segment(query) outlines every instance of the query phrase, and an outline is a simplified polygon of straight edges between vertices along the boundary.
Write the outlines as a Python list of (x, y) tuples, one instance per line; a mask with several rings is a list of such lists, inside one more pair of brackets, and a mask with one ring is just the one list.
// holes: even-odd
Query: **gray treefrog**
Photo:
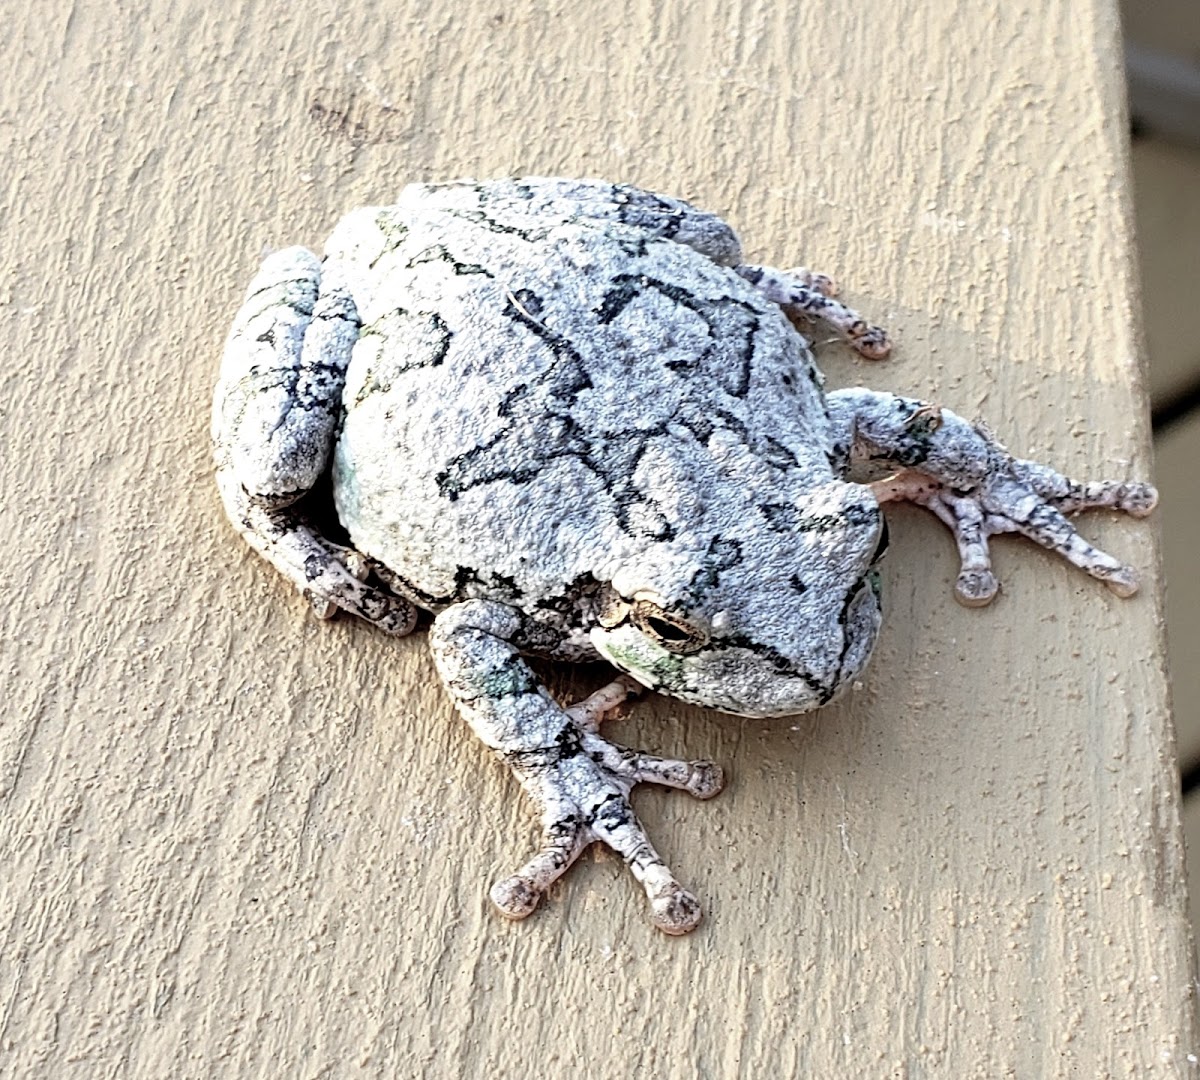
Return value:
[[(888, 542), (880, 503), (902, 498), (927, 506), (953, 531), (962, 559), (955, 592), (964, 604), (986, 604), (998, 590), (988, 556), (988, 536), (1015, 531), (1055, 551), (1124, 597), (1137, 589), (1134, 571), (1084, 541), (1063, 515), (1094, 506), (1148, 514), (1157, 494), (1143, 482), (1076, 483), (1043, 466), (1011, 457), (984, 428), (922, 401), (859, 388), (828, 392), (796, 319), (825, 325), (868, 359), (888, 354), (887, 335), (836, 300), (825, 275), (743, 264), (737, 236), (725, 222), (682, 201), (626, 185), (563, 179), (522, 179), (407, 186), (395, 205), (354, 210), (335, 227), (322, 260), (297, 247), (267, 257), (235, 319), (222, 362), (212, 426), (220, 493), (235, 528), (327, 617), (342, 608), (397, 636), (413, 629), (418, 608), (433, 612), (430, 642), (440, 676), (475, 733), (512, 768), (542, 816), (542, 849), (490, 893), (503, 914), (519, 919), (592, 841), (616, 849), (645, 888), (657, 926), (676, 935), (696, 926), (701, 907), (657, 855), (628, 802), (633, 785), (650, 781), (711, 798), (723, 784), (716, 764), (662, 759), (621, 747), (600, 736), (599, 725), (645, 687), (706, 708), (753, 718), (796, 714), (828, 703), (864, 669), (881, 622), (877, 564)], [(574, 707), (556, 704), (521, 657), (528, 654), (568, 661), (606, 660), (622, 674)], [(328, 470), (337, 515), (353, 546), (335, 544), (310, 525), (296, 504)], [(901, 471), (873, 484), (848, 480), (852, 462), (880, 461)]]

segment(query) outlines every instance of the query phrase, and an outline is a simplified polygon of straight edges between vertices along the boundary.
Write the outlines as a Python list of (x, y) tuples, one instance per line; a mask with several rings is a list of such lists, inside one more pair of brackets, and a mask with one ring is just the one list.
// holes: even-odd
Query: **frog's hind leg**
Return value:
[(595, 180), (552, 177), (521, 177), (480, 182), (462, 181), (432, 185), (410, 185), (401, 196), (401, 205), (436, 195), (440, 202), (502, 220), (515, 214), (538, 222), (542, 226), (556, 222), (565, 224), (581, 221), (616, 222), (649, 240), (669, 240), (692, 248), (720, 265), (733, 266), (741, 260), (740, 242), (734, 230), (721, 218), (686, 201), (632, 185)]
[(246, 540), (309, 598), (318, 616), (329, 617), (336, 606), (358, 615), (395, 635), (409, 632), (415, 621), (415, 610), (408, 602), (363, 582), (369, 570), (362, 555), (322, 538), (288, 507), (312, 488), (327, 466), (339, 412), (345, 371), (358, 330), (358, 317), (348, 291), (321, 279), (321, 266), (312, 252), (292, 247), (269, 257), (252, 283), (227, 341), (214, 402), (212, 431), (218, 486), (228, 517)]
[(864, 358), (875, 360), (884, 359), (890, 353), (891, 345), (885, 329), (870, 324), (857, 312), (834, 299), (835, 289), (830, 277), (801, 268), (785, 271), (757, 265), (744, 264), (733, 267), (736, 273), (758, 289), (768, 298), (794, 315), (825, 324), (846, 341)]

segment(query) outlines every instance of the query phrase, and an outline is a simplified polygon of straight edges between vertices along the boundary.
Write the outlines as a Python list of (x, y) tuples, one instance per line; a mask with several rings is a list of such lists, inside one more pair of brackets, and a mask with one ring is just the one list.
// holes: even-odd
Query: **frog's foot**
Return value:
[(956, 598), (966, 606), (982, 606), (992, 601), (1000, 586), (992, 571), (988, 540), (994, 534), (1017, 532), (1056, 552), (1087, 573), (1105, 583), (1117, 596), (1128, 597), (1138, 590), (1136, 571), (1086, 541), (1063, 515), (1087, 509), (1108, 507), (1141, 517), (1151, 512), (1158, 498), (1154, 487), (1141, 483), (1108, 481), (1077, 483), (1037, 463), (1008, 458), (1007, 466), (974, 491), (965, 492), (914, 469), (871, 485), (880, 502), (906, 500), (928, 507), (953, 532), (962, 565), (955, 586)]
[(957, 599), (970, 607), (987, 604), (999, 588), (991, 567), (987, 538), (998, 533), (1016, 532), (1053, 551), (1109, 586), (1118, 596), (1131, 596), (1139, 586), (1134, 570), (1082, 539), (1064, 515), (1092, 508), (1111, 508), (1141, 517), (1152, 510), (1158, 497), (1153, 487), (1144, 483), (1107, 481), (1078, 483), (1038, 463), (1013, 458), (982, 424), (972, 424), (950, 410), (919, 400), (858, 387), (834, 391), (826, 398), (837, 444), (851, 449), (851, 459), (893, 463), (906, 469), (893, 477), (871, 485), (879, 502), (906, 500), (927, 506), (953, 531), (963, 565), (956, 584)]
[[(589, 730), (591, 723), (587, 718), (573, 732), (577, 741), (556, 748), (553, 754), (520, 752), (506, 755), (542, 813), (542, 847), (517, 873), (494, 884), (490, 896), (501, 913), (517, 920), (530, 914), (548, 889), (592, 842), (602, 842), (619, 854), (646, 891), (654, 924), (668, 934), (679, 935), (694, 929), (702, 917), (698, 900), (680, 884), (652, 845), (628, 800), (634, 784), (646, 782), (683, 790), (702, 800), (718, 794), (723, 782), (720, 767), (710, 762), (666, 759), (622, 748)], [(600, 696), (610, 691), (623, 702), (629, 698), (624, 687), (614, 684), (566, 712), (573, 717), (583, 710), (594, 715)]]
[(497, 907), (510, 918), (527, 917), (541, 897), (591, 842), (603, 842), (621, 855), (650, 898), (653, 921), (666, 932), (679, 935), (693, 928), (701, 918), (697, 900), (678, 882), (649, 841), (630, 804), (630, 792), (637, 783), (647, 782), (680, 789), (704, 800), (717, 794), (722, 784), (721, 770), (710, 762), (665, 759), (622, 748), (598, 735), (599, 723), (620, 711), (642, 689), (624, 675), (583, 701), (565, 710), (554, 701), (519, 654), (523, 651), (544, 651), (546, 626), (501, 603), (474, 598), (448, 607), (436, 616), (429, 638), (438, 672), (474, 731), (510, 765), (539, 810), (543, 831), (541, 849), (516, 874), (497, 883), (490, 893)]
[[(339, 564), (358, 582), (367, 583), (376, 564), (356, 549), (333, 542), (319, 533), (310, 529), (309, 534), (314, 542), (326, 551), (335, 564)], [(332, 619), (341, 608), (336, 602), (308, 589), (304, 589), (315, 616), (322, 620)]]
[(416, 624), (417, 610), (408, 600), (366, 583), (371, 565), (360, 553), (327, 540), (301, 521), (291, 509), (263, 505), (263, 501), (247, 493), (230, 469), (218, 467), (218, 485), (230, 520), (249, 544), (289, 580), (307, 598), (319, 618), (330, 618), (338, 608), (360, 617), (392, 635), (401, 636), (410, 632)]
[(566, 714), (584, 731), (593, 734), (598, 732), (602, 723), (626, 715), (630, 703), (645, 692), (645, 687), (629, 676), (623, 674), (582, 701), (565, 709)]
[(791, 271), (782, 271), (766, 267), (746, 264), (734, 267), (735, 272), (757, 288), (769, 299), (794, 315), (825, 324), (845, 340), (864, 358), (879, 361), (890, 353), (891, 344), (884, 329), (869, 324), (860, 314), (833, 298), (836, 289), (829, 277), (801, 268)]

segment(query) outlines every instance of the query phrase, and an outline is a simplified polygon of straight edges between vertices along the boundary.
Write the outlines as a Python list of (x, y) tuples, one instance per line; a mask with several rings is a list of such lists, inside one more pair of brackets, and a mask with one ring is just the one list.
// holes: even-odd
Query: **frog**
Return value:
[[(1093, 507), (1146, 516), (1158, 498), (1148, 482), (1074, 480), (1010, 453), (985, 426), (928, 401), (862, 387), (827, 390), (813, 353), (818, 332), (872, 362), (889, 355), (890, 336), (841, 301), (827, 274), (746, 263), (734, 228), (688, 201), (628, 184), (549, 177), (408, 184), (394, 203), (353, 209), (337, 223), (320, 257), (302, 246), (270, 253), (250, 285), (226, 342), (213, 404), (212, 439), (220, 499), (234, 528), (305, 597), (321, 619), (345, 611), (394, 636), (410, 634), (424, 611), (436, 672), (474, 735), (513, 772), (541, 819), (540, 845), (525, 863), (493, 884), (489, 896), (502, 915), (524, 919), (586, 848), (597, 842), (617, 852), (646, 893), (652, 924), (672, 935), (697, 927), (702, 906), (660, 857), (629, 801), (634, 785), (651, 782), (708, 800), (723, 788), (723, 769), (713, 761), (668, 759), (613, 743), (600, 730), (647, 690), (718, 713), (765, 719), (804, 713), (832, 702), (864, 672), (882, 622), (879, 564), (889, 542), (883, 506), (903, 501), (927, 507), (951, 531), (960, 559), (953, 592), (963, 605), (984, 606), (999, 593), (988, 540), (1006, 532), (1028, 537), (1126, 598), (1139, 587), (1135, 570), (1083, 539), (1068, 516)], [(614, 677), (582, 702), (557, 702), (527, 662), (532, 657), (571, 663), (606, 661)], [(318, 521), (309, 504), (330, 494), (340, 533)]]

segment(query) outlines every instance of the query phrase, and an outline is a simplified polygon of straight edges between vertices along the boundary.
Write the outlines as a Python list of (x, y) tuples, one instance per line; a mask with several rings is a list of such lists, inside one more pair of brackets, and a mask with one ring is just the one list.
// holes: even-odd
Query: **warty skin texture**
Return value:
[[(807, 342), (788, 317), (822, 323), (872, 360), (887, 355), (887, 335), (838, 302), (825, 275), (742, 265), (737, 237), (721, 219), (666, 196), (599, 181), (534, 179), (406, 187), (396, 205), (351, 211), (333, 231), (322, 263), (302, 248), (285, 249), (266, 260), (233, 324), (215, 397), (213, 429), (219, 487), (234, 526), (327, 616), (343, 608), (396, 635), (412, 630), (418, 607), (436, 613), (430, 639), (439, 673), (474, 732), (512, 767), (543, 816), (543, 849), (491, 894), (505, 915), (523, 917), (587, 844), (599, 839), (620, 852), (646, 890), (656, 925), (673, 934), (695, 927), (701, 910), (655, 852), (627, 801), (634, 783), (658, 782), (706, 799), (720, 790), (720, 770), (711, 763), (668, 761), (620, 748), (598, 735), (599, 724), (645, 687), (709, 708), (749, 716), (789, 715), (828, 703), (864, 669), (882, 618), (874, 566), (887, 546), (880, 503), (901, 498), (928, 506), (953, 532), (963, 561), (955, 593), (964, 604), (987, 604), (998, 588), (988, 557), (988, 536), (1014, 530), (1055, 551), (1124, 596), (1136, 589), (1134, 571), (1084, 541), (1063, 515), (1097, 505), (1146, 514), (1156, 497), (1144, 483), (1074, 482), (1041, 465), (1012, 458), (987, 432), (928, 402), (857, 388), (826, 394)], [(531, 654), (572, 661), (605, 658), (623, 674), (585, 703), (565, 709), (552, 700), (520, 657)], [(328, 468), (348, 549), (320, 536), (293, 507)], [(850, 482), (847, 470), (858, 460), (888, 463), (901, 471), (873, 485)]]

